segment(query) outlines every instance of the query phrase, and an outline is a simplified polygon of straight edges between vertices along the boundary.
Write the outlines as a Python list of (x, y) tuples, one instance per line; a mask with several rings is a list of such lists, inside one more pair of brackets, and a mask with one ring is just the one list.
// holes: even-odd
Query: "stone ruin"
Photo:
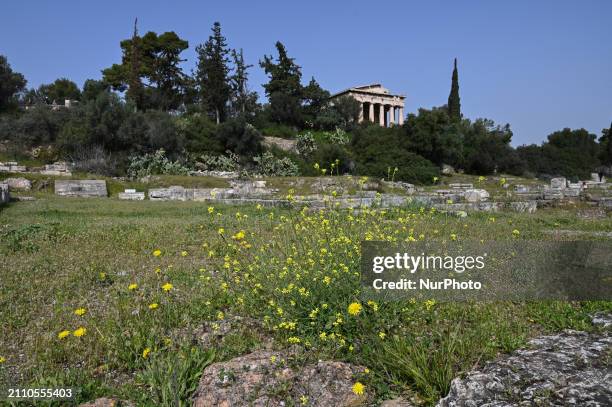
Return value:
[(27, 167), (22, 165), (18, 165), (18, 163), (13, 161), (4, 163), (0, 162), (0, 172), (21, 173), (39, 173), (43, 175), (58, 176), (72, 176), (71, 167), (68, 163), (64, 162), (56, 162), (52, 164), (48, 164), (41, 167), (37, 167), (28, 169)]
[(70, 166), (65, 162), (55, 162), (55, 163), (44, 166), (44, 169), (40, 170), (40, 173), (44, 175), (61, 176), (72, 176), (72, 171), (71, 173)]
[(86, 197), (107, 197), (108, 195), (106, 185), (106, 181), (102, 180), (55, 180), (55, 194), (59, 196)]
[(0, 162), (0, 172), (8, 172), (13, 173), (26, 172), (26, 168), (25, 166), (21, 166), (16, 162), (6, 162), (4, 163)]
[(144, 200), (145, 198), (145, 192), (137, 192), (136, 189), (125, 189), (124, 192), (119, 193), (118, 195), (118, 199), (123, 200)]

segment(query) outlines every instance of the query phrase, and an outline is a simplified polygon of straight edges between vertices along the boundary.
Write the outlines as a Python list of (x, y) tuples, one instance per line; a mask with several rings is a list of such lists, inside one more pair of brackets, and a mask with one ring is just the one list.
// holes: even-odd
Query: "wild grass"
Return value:
[[(364, 366), (370, 372), (361, 379), (372, 401), (403, 394), (429, 406), (447, 391), (452, 378), (504, 352), (523, 346), (532, 335), (570, 328), (592, 330), (588, 315), (596, 310), (612, 310), (611, 302), (466, 303), (404, 302), (367, 302), (360, 299), (359, 266), (359, 242), (364, 239), (396, 241), (408, 238), (447, 240), (454, 234), (459, 239), (514, 239), (513, 230), (519, 230), (521, 239), (553, 239), (544, 231), (557, 228), (591, 231), (612, 231), (611, 218), (592, 222), (580, 220), (570, 210), (553, 210), (532, 215), (504, 213), (471, 215), (463, 219), (415, 206), (388, 210), (322, 211), (267, 209), (259, 207), (215, 207), (193, 202), (124, 202), (111, 199), (69, 199), (45, 195), (37, 201), (12, 203), (0, 210), (0, 355), (7, 360), (0, 365), (0, 389), (12, 385), (69, 386), (81, 390), (75, 403), (112, 395), (135, 401), (139, 405), (186, 405), (206, 365), (244, 354), (263, 346), (262, 338), (247, 330), (231, 333), (223, 340), (204, 347), (194, 339), (202, 327), (216, 328), (237, 315), (259, 321), (272, 346), (279, 349), (293, 347), (303, 351), (299, 360), (336, 359)], [(348, 312), (351, 303), (360, 303), (360, 312)], [(74, 313), (80, 307), (86, 311), (82, 316)], [(63, 331), (70, 331), (63, 339), (58, 336)]]

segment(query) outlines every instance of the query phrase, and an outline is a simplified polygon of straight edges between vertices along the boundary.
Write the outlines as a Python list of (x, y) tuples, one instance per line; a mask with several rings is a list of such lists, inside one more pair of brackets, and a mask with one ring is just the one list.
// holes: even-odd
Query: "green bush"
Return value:
[(389, 172), (389, 168), (393, 169), (397, 167), (398, 171), (394, 175), (394, 180), (426, 184), (431, 183), (434, 177), (439, 175), (439, 168), (426, 159), (408, 150), (406, 146), (407, 142), (400, 129), (391, 129), (373, 126), (355, 131), (351, 146), (355, 162), (355, 169), (358, 174), (381, 178), (386, 178)]
[(314, 137), (310, 131), (306, 131), (308, 132), (302, 133), (297, 135), (297, 140), (296, 147), (298, 152), (301, 156), (306, 157), (310, 156), (317, 148)]
[(129, 159), (128, 176), (134, 179), (152, 175), (186, 175), (189, 173), (189, 169), (177, 161), (172, 161), (166, 157), (164, 149), (158, 149), (155, 153), (136, 156), (131, 156)]
[(296, 133), (295, 129), (289, 126), (281, 124), (276, 124), (263, 128), (262, 133), (264, 136), (291, 139), (295, 137)]
[(256, 165), (256, 173), (266, 176), (299, 176), (299, 168), (297, 164), (292, 161), (288, 156), (280, 159), (276, 157), (270, 152), (266, 152), (261, 155), (253, 158)]

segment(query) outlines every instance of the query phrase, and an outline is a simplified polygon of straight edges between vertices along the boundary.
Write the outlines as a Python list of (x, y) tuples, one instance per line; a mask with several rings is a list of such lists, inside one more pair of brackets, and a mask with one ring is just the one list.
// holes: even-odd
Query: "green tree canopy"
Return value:
[(27, 81), (22, 74), (13, 71), (6, 57), (0, 54), (0, 113), (14, 108), (17, 104), (18, 95), (24, 91), (26, 86)]
[(301, 106), (303, 98), (303, 89), (301, 83), (301, 68), (294, 61), (294, 59), (289, 57), (283, 44), (279, 40), (276, 44), (278, 55), (275, 61), (272, 56), (266, 56), (260, 61), (260, 65), (269, 77), (269, 82), (263, 85), (270, 104), (270, 111), (271, 119), (276, 122), (300, 126), (303, 120)]
[[(103, 79), (115, 90), (122, 92), (127, 90), (127, 97), (134, 102), (140, 110), (148, 107), (164, 110), (175, 109), (181, 105), (185, 91), (185, 76), (179, 64), (184, 61), (180, 56), (183, 51), (188, 48), (188, 42), (182, 39), (175, 32), (166, 32), (159, 35), (154, 32), (147, 32), (143, 37), (139, 37), (136, 30), (131, 39), (121, 41), (122, 57), (122, 64), (114, 64), (109, 68), (103, 70)], [(141, 93), (140, 88), (141, 83), (144, 89)]]
[(80, 90), (77, 84), (66, 78), (60, 78), (49, 84), (44, 84), (39, 87), (37, 92), (40, 98), (46, 103), (51, 103), (55, 102), (59, 104), (63, 104), (64, 100), (70, 99), (71, 100), (80, 100), (81, 96)]

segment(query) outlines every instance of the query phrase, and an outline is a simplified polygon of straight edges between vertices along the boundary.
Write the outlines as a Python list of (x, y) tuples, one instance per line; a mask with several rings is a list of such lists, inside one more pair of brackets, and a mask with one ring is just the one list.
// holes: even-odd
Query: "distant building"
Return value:
[(404, 104), (405, 96), (401, 95), (394, 95), (380, 84), (372, 84), (363, 86), (353, 87), (335, 94), (330, 97), (331, 103), (335, 99), (345, 96), (350, 96), (361, 103), (359, 122), (366, 120), (380, 125), (384, 127), (389, 127), (395, 124), (402, 125), (404, 121)]
[(55, 100), (50, 104), (46, 103), (40, 104), (29, 104), (25, 106), (25, 109), (28, 110), (35, 108), (38, 106), (42, 106), (47, 107), (53, 111), (57, 111), (64, 108), (69, 109), (75, 106), (80, 102), (76, 100), (66, 99), (65, 99), (63, 104), (58, 104)]

